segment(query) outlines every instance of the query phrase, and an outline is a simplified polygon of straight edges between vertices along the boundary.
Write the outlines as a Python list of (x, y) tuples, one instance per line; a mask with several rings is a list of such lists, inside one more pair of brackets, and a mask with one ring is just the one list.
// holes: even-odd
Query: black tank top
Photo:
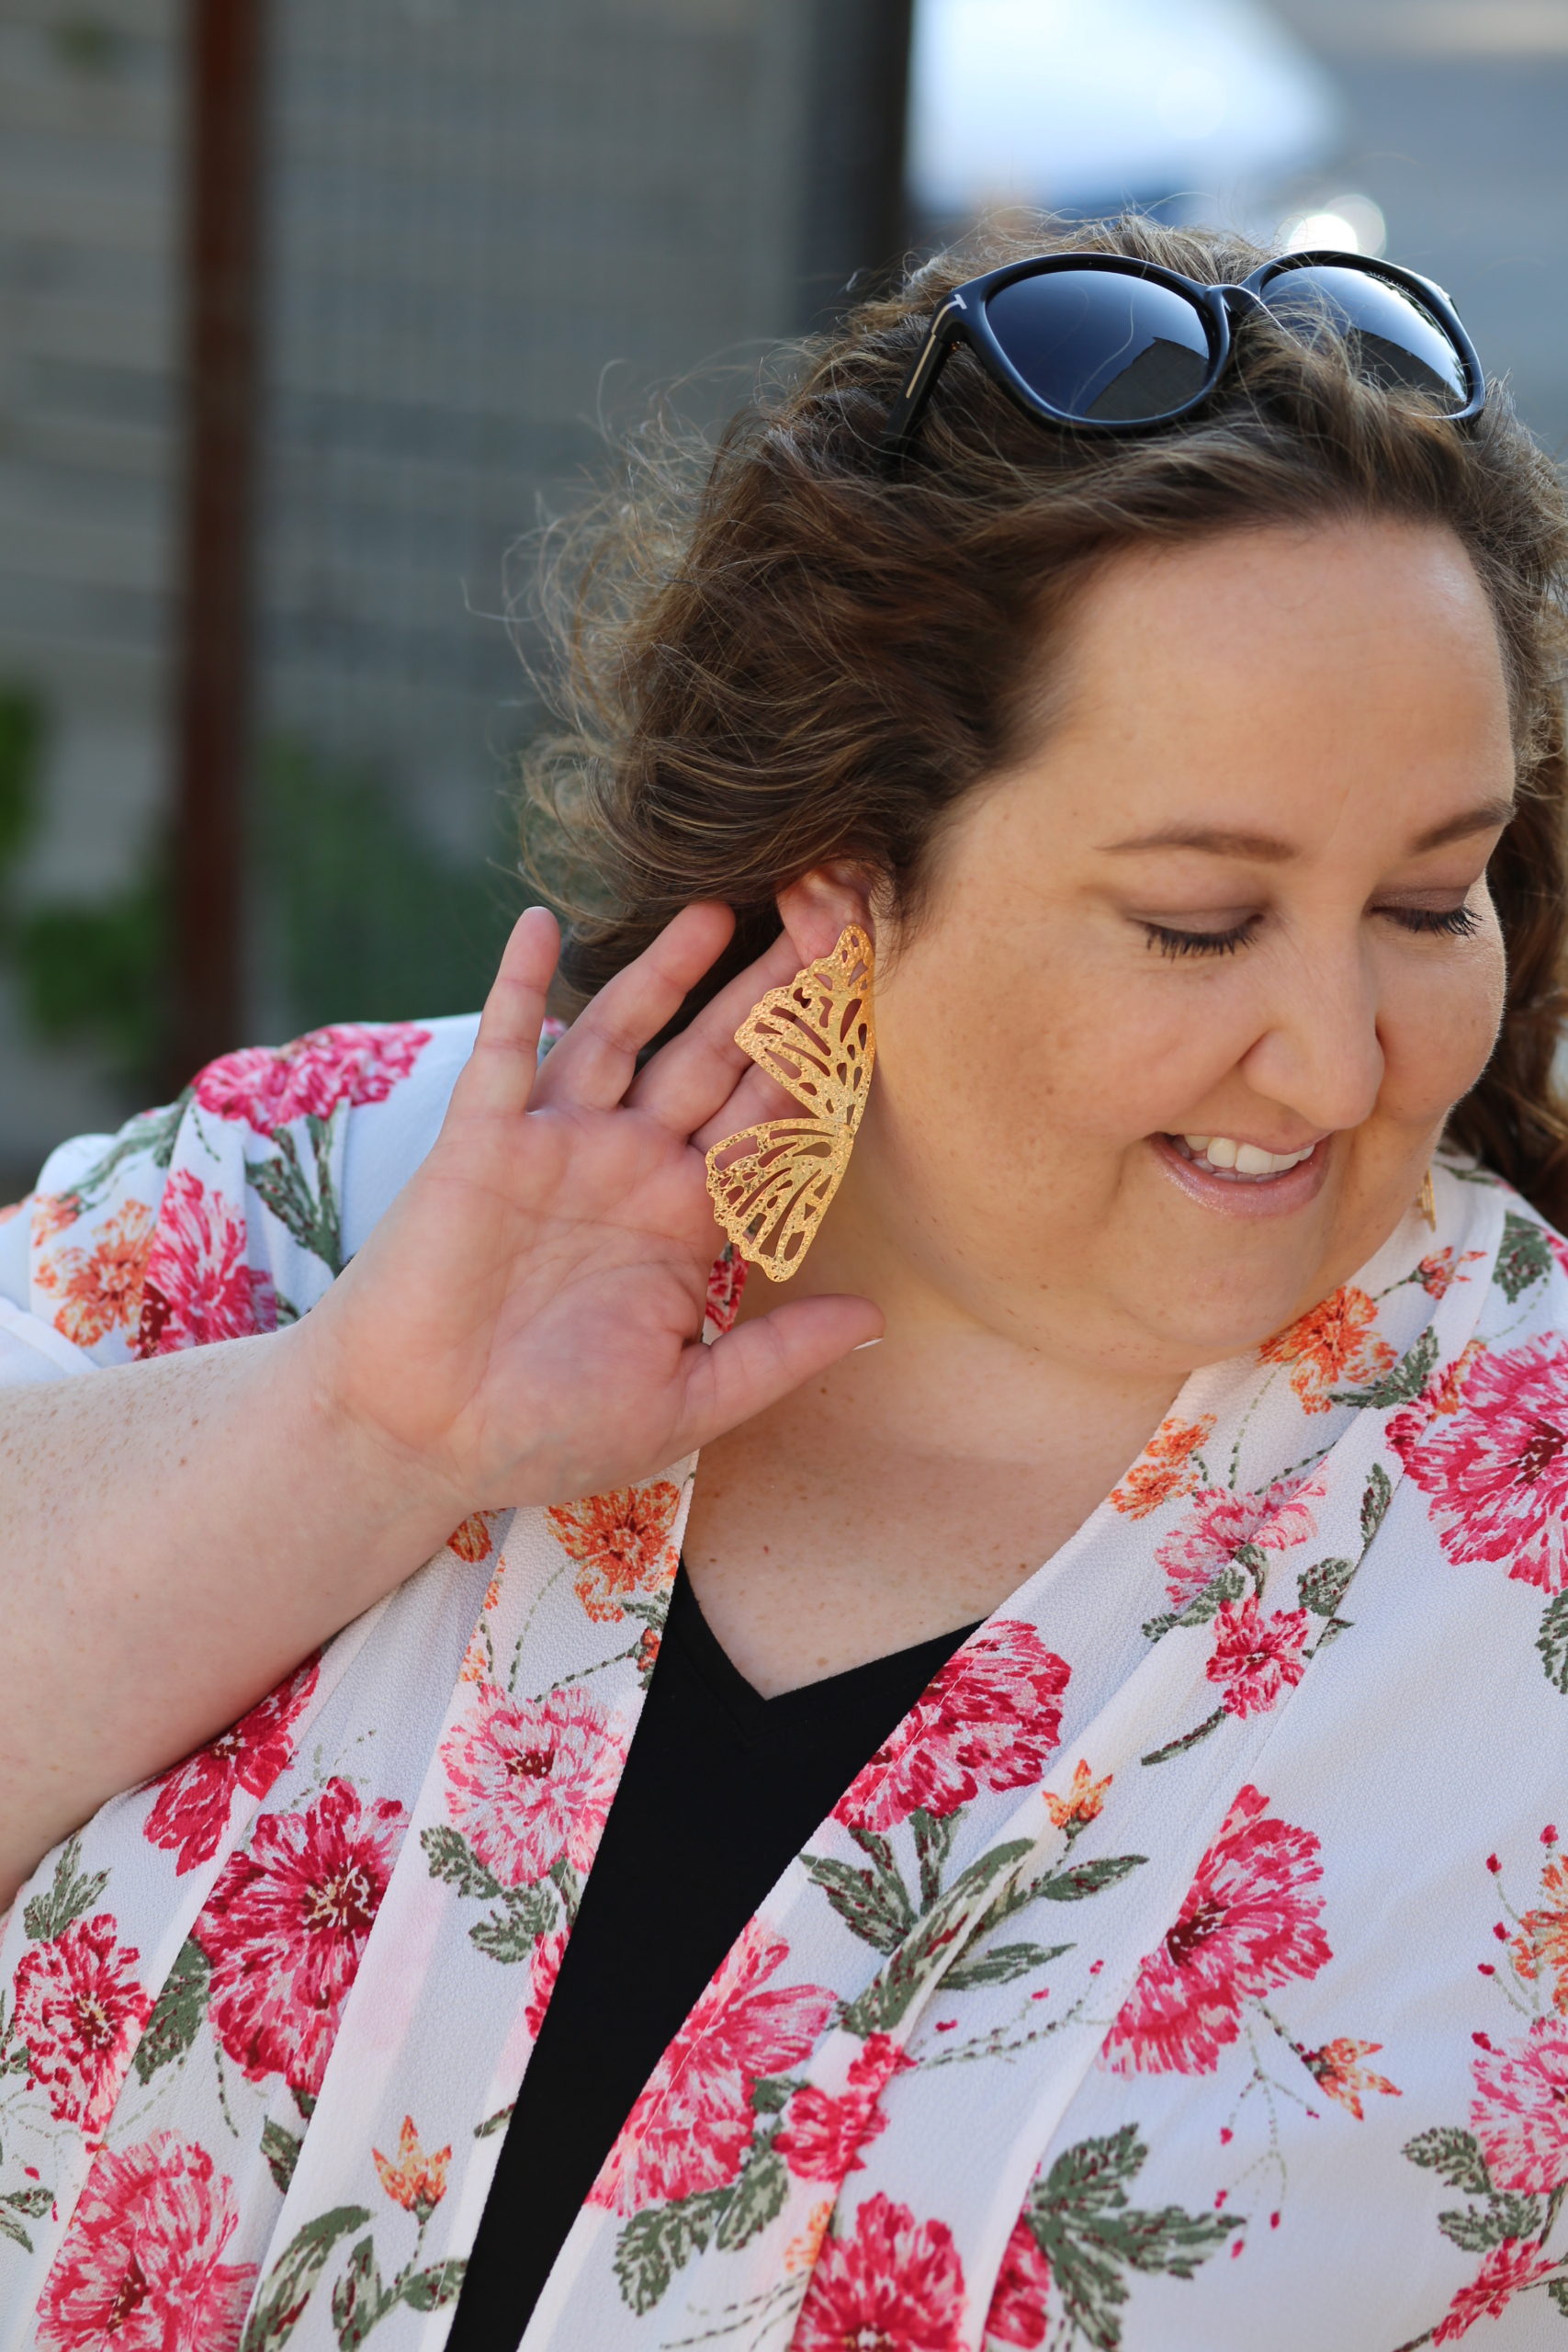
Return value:
[(647, 1699), (549, 2005), (506, 2135), (448, 2341), (448, 2352), (514, 2352), (561, 2244), (637, 2096), (729, 1947), (786, 1866), (972, 1628), (967, 1626), (768, 1701), (733, 1666), (705, 1622), (682, 1566)]

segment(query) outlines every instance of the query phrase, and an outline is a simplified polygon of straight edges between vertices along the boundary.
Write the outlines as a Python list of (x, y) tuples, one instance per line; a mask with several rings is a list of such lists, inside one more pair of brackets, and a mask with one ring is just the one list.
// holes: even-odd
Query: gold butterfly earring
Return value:
[(845, 1172), (867, 1097), (875, 1052), (873, 1008), (874, 949), (865, 931), (852, 924), (842, 931), (832, 952), (764, 996), (735, 1033), (737, 1043), (803, 1106), (803, 1114), (763, 1122), (716, 1145), (706, 1156), (707, 1184), (719, 1220), (748, 1263), (759, 1265), (772, 1281), (785, 1282), (798, 1270)]

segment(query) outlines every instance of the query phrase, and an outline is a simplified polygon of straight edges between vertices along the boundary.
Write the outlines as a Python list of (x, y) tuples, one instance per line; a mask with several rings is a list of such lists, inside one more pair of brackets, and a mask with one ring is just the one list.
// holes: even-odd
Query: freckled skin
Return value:
[[(1249, 1349), (1346, 1280), (1407, 1214), (1448, 1111), (1484, 1067), (1503, 1006), (1504, 949), (1483, 878), (1497, 824), (1419, 853), (1423, 834), (1512, 794), (1513, 756), (1502, 663), (1485, 596), (1460, 545), (1443, 530), (1361, 522), (1292, 533), (1275, 528), (1115, 560), (1084, 593), (1055, 684), (1056, 713), (964, 802), (939, 845), (931, 902), (905, 938), (850, 868), (819, 869), (783, 894), (780, 911), (803, 960), (826, 953), (846, 922), (867, 922), (878, 941), (877, 1071), (851, 1168), (796, 1288), (871, 1295), (886, 1313), (888, 1340), (706, 1450), (687, 1543), (694, 1580), (720, 1637), (763, 1688), (781, 1689), (987, 1611), (1077, 1527), (1137, 1451), (1191, 1368)], [(1314, 1195), (1285, 1215), (1243, 1217), (1190, 1196), (1152, 1139), (1173, 1133), (1220, 1134), (1286, 1153), (1325, 1136)], [(1274, 861), (1175, 848), (1113, 850), (1174, 825), (1275, 836), (1291, 854)], [(1166, 956), (1150, 942), (1148, 926), (1247, 935), (1234, 954)], [(1413, 931), (1403, 918), (1467, 908), (1468, 935)], [(769, 1304), (755, 1275), (742, 1314)]]

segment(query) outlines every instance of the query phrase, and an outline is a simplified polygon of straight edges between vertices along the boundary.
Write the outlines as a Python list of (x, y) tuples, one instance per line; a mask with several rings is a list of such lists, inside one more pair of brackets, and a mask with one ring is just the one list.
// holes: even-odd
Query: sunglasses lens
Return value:
[(1213, 348), (1206, 317), (1195, 302), (1158, 283), (1090, 265), (1021, 277), (987, 297), (985, 315), (1003, 352), (1029, 390), (1063, 416), (1103, 423), (1151, 422), (1180, 410), (1199, 397), (1213, 372)]
[(1345, 340), (1359, 374), (1386, 391), (1416, 391), (1450, 413), (1466, 407), (1472, 393), (1466, 362), (1447, 332), (1416, 299), (1392, 282), (1361, 270), (1319, 264), (1283, 271), (1264, 287), (1261, 298), (1270, 313), (1308, 342), (1325, 329)]

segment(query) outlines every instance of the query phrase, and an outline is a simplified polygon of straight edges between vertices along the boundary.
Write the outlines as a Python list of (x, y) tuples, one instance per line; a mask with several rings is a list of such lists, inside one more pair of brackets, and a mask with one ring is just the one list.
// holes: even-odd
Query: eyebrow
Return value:
[[(1184, 849), (1217, 856), (1272, 864), (1285, 863), (1298, 854), (1296, 846), (1276, 835), (1242, 830), (1198, 825), (1178, 824), (1103, 846), (1104, 854), (1118, 854), (1168, 849)], [(1410, 845), (1410, 854), (1422, 854), (1461, 839), (1506, 826), (1515, 814), (1517, 804), (1510, 798), (1494, 798), (1423, 832)]]

